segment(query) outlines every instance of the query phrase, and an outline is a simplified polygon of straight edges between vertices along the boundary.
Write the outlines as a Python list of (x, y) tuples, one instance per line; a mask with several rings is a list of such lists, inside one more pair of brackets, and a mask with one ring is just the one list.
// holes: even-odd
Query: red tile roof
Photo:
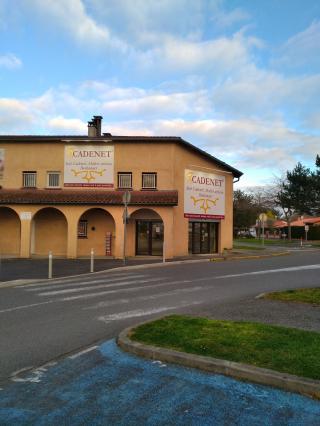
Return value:
[(278, 220), (274, 221), (274, 222), (272, 226), (275, 228), (282, 228), (287, 226), (287, 222), (283, 220)]
[[(46, 190), (36, 189), (0, 189), (0, 205), (15, 204), (58, 204), (81, 205), (122, 205), (123, 191), (99, 190), (83, 190), (55, 189)], [(157, 191), (131, 191), (131, 200), (130, 205), (153, 205), (174, 206), (178, 204), (178, 191), (174, 190), (159, 190)]]

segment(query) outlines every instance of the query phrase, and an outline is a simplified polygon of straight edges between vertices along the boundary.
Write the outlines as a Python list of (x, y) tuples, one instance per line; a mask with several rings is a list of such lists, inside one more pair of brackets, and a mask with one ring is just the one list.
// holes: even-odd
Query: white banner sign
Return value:
[(184, 207), (184, 217), (190, 218), (207, 219), (223, 219), (225, 216), (225, 176), (185, 169), (185, 176)]
[(4, 149), (0, 149), (0, 179), (3, 179), (4, 169), (4, 161), (5, 151)]
[(85, 146), (79, 145), (77, 146), (65, 146), (65, 152), (64, 175), (64, 187), (107, 187), (112, 188), (114, 185), (114, 146)]

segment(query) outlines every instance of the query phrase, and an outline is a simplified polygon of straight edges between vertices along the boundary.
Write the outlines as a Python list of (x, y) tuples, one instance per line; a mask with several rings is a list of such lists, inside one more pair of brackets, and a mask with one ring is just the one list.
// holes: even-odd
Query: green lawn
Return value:
[[(290, 241), (286, 239), (264, 239), (264, 245), (269, 246), (300, 246), (300, 239), (295, 239), (291, 241)], [(235, 239), (234, 240), (234, 246), (237, 247), (242, 244), (256, 246), (262, 246), (262, 239), (248, 238), (237, 238)], [(303, 239), (303, 245), (306, 245), (314, 247), (320, 247), (320, 241), (304, 241)]]
[(261, 246), (255, 245), (252, 244), (251, 246), (247, 245), (236, 244), (234, 247), (234, 249), (249, 250), (265, 250), (265, 248)]
[(315, 288), (301, 289), (293, 290), (289, 290), (281, 292), (268, 293), (263, 297), (267, 299), (294, 302), (299, 302), (313, 304), (320, 306), (320, 287)]
[(132, 340), (185, 352), (243, 363), (309, 378), (320, 379), (320, 333), (257, 323), (245, 322), (220, 321), (184, 316), (172, 315), (137, 327), (130, 336)]

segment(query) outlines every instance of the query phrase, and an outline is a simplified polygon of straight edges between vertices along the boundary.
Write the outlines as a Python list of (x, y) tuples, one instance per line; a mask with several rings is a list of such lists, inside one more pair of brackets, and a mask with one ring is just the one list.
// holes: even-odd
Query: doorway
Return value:
[(162, 221), (155, 221), (137, 220), (136, 223), (136, 255), (158, 256), (162, 256), (163, 252), (163, 248), (164, 228)]
[(189, 254), (202, 254), (217, 253), (218, 244), (218, 223), (212, 222), (189, 222)]

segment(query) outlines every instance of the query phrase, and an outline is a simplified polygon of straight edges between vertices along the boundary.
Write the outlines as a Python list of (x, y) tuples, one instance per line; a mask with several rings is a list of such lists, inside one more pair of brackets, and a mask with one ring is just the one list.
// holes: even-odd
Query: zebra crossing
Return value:
[[(168, 298), (174, 302), (174, 305), (167, 306), (151, 306), (150, 313), (160, 312), (182, 306), (200, 303), (197, 299), (189, 302), (180, 299), (180, 297), (195, 294), (204, 288), (200, 285), (195, 285), (194, 281), (186, 279), (176, 280), (171, 280), (164, 276), (157, 277), (150, 273), (132, 272), (128, 271), (124, 272), (119, 272), (121, 271), (93, 277), (90, 281), (87, 277), (71, 277), (64, 279), (59, 279), (19, 286), (19, 289), (36, 298), (37, 302), (11, 309), (26, 309), (47, 304), (73, 302), (89, 302), (80, 308), (86, 311), (102, 310), (108, 308), (118, 308), (116, 312), (113, 312), (109, 315), (100, 315), (97, 319), (107, 322), (111, 320), (127, 317), (131, 311), (131, 316), (138, 316), (146, 311), (146, 304), (155, 304), (168, 303)], [(130, 306), (131, 302), (142, 307), (136, 310), (123, 312), (117, 312), (125, 306)]]

